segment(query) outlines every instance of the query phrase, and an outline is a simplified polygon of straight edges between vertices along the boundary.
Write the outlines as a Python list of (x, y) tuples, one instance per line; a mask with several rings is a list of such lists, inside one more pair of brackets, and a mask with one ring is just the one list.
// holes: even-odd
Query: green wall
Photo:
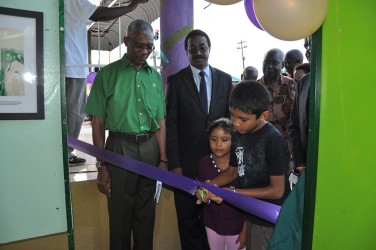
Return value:
[(44, 46), (43, 53), (36, 56), (44, 58), (43, 76), (44, 80), (44, 94), (45, 120), (0, 120), (0, 244), (25, 239), (59, 233), (67, 231), (67, 215), (65, 189), (65, 184), (69, 180), (64, 180), (64, 166), (63, 151), (65, 145), (62, 139), (61, 84), (59, 41), (59, 0), (34, 0), (30, 1), (20, 0), (0, 0), (0, 6), (10, 8), (43, 12), (43, 36)]
[(372, 0), (354, 1), (339, 0), (329, 1), (329, 11), (323, 26), (322, 41), (322, 55), (319, 150), (318, 159), (316, 204), (314, 220), (313, 249), (376, 249), (376, 238), (374, 230), (376, 221), (376, 190), (375, 186), (376, 164), (376, 134), (375, 130), (376, 118), (375, 110), (376, 104), (376, 75), (375, 64), (376, 52), (375, 48), (376, 32), (376, 1)]

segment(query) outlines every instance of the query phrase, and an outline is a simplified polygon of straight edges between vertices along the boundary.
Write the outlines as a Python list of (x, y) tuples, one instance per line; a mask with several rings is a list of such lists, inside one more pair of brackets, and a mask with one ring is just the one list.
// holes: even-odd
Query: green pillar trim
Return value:
[(60, 67), (60, 79), (61, 103), (62, 139), (63, 149), (64, 171), (65, 199), (66, 205), (67, 230), (68, 244), (69, 250), (74, 250), (74, 244), (73, 221), (73, 215), (71, 194), (70, 187), (69, 170), (68, 161), (67, 138), (67, 131), (66, 102), (65, 79), (65, 48), (64, 29), (65, 25), (64, 18), (64, 0), (59, 0), (59, 25), (60, 29), (59, 38)]
[(165, 40), (161, 46), (162, 51), (165, 53), (167, 53), (167, 52), (171, 47), (182, 39), (186, 37), (189, 32), (193, 30), (193, 24), (189, 24), (185, 26), (184, 26), (178, 30), (173, 33), (170, 37)]
[(316, 195), (317, 172), (319, 137), (320, 109), (321, 73), (322, 54), (322, 27), (312, 35), (311, 74), (310, 88), (309, 101), (309, 117), (308, 146), (307, 167), (306, 172), (305, 195), (304, 207), (303, 224), (302, 249), (308, 250), (312, 250), (314, 222)]

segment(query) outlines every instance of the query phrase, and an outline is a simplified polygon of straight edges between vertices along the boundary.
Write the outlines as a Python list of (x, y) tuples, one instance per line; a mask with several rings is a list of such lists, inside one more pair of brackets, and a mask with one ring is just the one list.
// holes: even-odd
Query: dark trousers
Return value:
[(179, 232), (182, 250), (209, 250), (209, 246), (207, 240), (205, 228), (201, 219), (201, 211), (202, 207), (196, 204), (196, 197), (180, 190), (176, 189), (175, 188), (174, 193), (175, 206), (177, 214)]
[[(77, 139), (79, 136), (84, 118), (84, 110), (86, 103), (86, 85), (85, 78), (65, 78), (66, 82), (66, 95), (67, 117), (67, 123), (68, 135), (73, 137)], [(74, 149), (68, 146), (68, 153), (72, 153)]]
[[(155, 187), (155, 181), (120, 168), (111, 165), (107, 167), (111, 178), (111, 196), (108, 200), (108, 207), (110, 230), (110, 250), (131, 250), (131, 235), (133, 231), (133, 250), (153, 250), (153, 237), (155, 218), (155, 203), (154, 199)], [(159, 158), (159, 151), (155, 136), (141, 144), (128, 142), (121, 139), (110, 136), (106, 143), (106, 148), (112, 151), (155, 166), (157, 165)]]

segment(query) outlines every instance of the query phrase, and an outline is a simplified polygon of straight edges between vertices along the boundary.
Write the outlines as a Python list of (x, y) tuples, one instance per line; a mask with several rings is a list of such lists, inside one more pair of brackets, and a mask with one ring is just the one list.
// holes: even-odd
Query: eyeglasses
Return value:
[(188, 53), (190, 54), (194, 54), (198, 53), (199, 50), (201, 54), (206, 53), (209, 51), (209, 48), (205, 46), (203, 46), (198, 48), (196, 47), (189, 47), (188, 49)]
[(154, 52), (155, 46), (138, 44), (134, 42), (133, 41), (130, 37), (127, 37), (131, 43), (134, 48), (138, 51), (144, 50), (146, 49), (148, 53), (151, 53), (153, 50)]

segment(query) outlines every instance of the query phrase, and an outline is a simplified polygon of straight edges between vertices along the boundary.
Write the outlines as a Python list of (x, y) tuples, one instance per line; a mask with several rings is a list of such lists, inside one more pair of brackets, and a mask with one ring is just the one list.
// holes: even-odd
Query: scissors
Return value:
[[(204, 203), (205, 203), (204, 198), (205, 193), (204, 189), (200, 184), (199, 186), (199, 181), (196, 177), (196, 179), (195, 183), (200, 192), (201, 201)], [(211, 204), (211, 200), (209, 198), (207, 203), (208, 205)]]

